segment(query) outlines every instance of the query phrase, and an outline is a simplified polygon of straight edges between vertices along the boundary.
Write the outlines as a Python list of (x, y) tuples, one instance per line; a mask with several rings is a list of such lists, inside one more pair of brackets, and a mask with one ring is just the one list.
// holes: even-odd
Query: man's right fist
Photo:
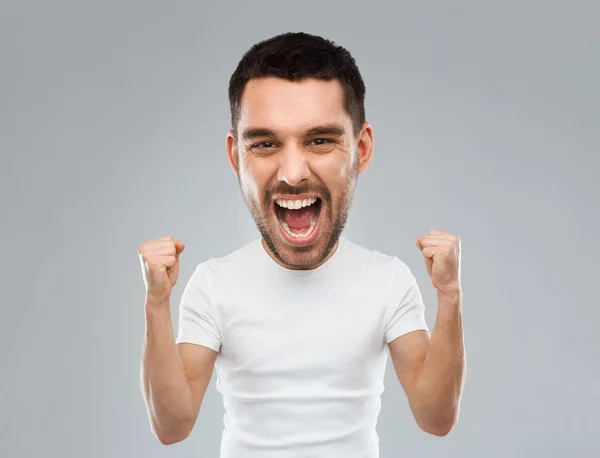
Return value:
[(171, 236), (168, 236), (146, 242), (139, 247), (138, 252), (140, 258), (143, 276), (146, 288), (146, 296), (149, 300), (160, 302), (166, 301), (171, 297), (172, 288), (176, 283), (179, 273), (179, 256), (183, 251), (185, 246), (182, 242), (174, 240)]

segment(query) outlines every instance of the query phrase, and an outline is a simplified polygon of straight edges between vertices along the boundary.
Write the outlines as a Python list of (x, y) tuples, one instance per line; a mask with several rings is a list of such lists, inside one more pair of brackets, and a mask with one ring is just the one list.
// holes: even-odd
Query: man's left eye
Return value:
[(321, 145), (332, 142), (328, 139), (316, 139), (311, 142), (312, 143), (317, 145)]

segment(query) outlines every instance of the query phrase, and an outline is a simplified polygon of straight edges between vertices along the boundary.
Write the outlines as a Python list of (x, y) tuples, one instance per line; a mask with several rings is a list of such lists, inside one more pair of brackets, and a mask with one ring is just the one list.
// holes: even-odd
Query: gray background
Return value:
[(598, 353), (599, 209), (600, 130), (599, 125), (600, 38), (598, 2), (585, 1), (324, 2), (167, 2), (131, 1), (3, 2), (0, 24), (1, 268), (2, 315), (0, 320), (1, 358), (0, 457), (218, 457), (223, 410), (212, 380), (195, 429), (187, 441), (165, 448), (152, 436), (139, 387), (139, 365), (144, 327), (142, 278), (136, 249), (143, 241), (169, 234), (187, 243), (172, 303), (176, 303), (197, 262), (228, 253), (257, 236), (225, 156), (225, 135), (229, 125), (226, 84), (240, 57), (253, 43), (281, 32), (302, 30), (331, 38), (354, 53), (367, 85), (367, 114), (374, 127), (376, 148), (372, 165), (361, 178), (346, 234), (352, 241), (402, 258), (415, 273), (427, 302), (427, 322), (433, 327), (437, 300), (414, 240), (432, 228), (458, 233), (463, 239), (464, 320), (468, 355), (468, 374), (459, 424), (445, 439), (426, 435), (415, 424), (389, 364), (380, 423), (381, 457), (600, 457), (600, 373)]

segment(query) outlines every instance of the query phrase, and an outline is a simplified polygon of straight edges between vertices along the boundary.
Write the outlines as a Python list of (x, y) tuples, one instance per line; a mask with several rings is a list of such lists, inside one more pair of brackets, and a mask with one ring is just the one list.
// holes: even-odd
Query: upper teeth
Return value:
[(317, 201), (316, 197), (306, 199), (302, 200), (289, 200), (277, 199), (276, 202), (280, 207), (291, 209), (298, 209), (304, 207), (309, 206), (313, 204)]

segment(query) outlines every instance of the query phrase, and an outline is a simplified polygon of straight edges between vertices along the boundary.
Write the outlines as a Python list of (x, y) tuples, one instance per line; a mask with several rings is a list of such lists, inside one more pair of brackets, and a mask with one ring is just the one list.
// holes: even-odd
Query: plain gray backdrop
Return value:
[(144, 290), (137, 249), (146, 240), (170, 235), (187, 243), (172, 301), (175, 328), (180, 295), (196, 265), (210, 257), (225, 255), (258, 236), (225, 157), (225, 137), (229, 124), (227, 82), (242, 54), (255, 42), (286, 31), (306, 31), (332, 39), (353, 53), (367, 85), (366, 113), (375, 133), (375, 153), (370, 167), (361, 177), (345, 235), (354, 242), (403, 259), (413, 271), (424, 293), (429, 326), (435, 325), (436, 295), (414, 242), (431, 228), (457, 233), (463, 240), (464, 320), (468, 367), (459, 425), (444, 439), (420, 432), (409, 412), (405, 396), (388, 362), (379, 426), (381, 458), (412, 457), (600, 457), (599, 281), (600, 59), (599, 3), (594, 1), (412, 2), (338, 1), (168, 2), (123, 0), (119, 1), (3, 1), (0, 22), (1, 270), (0, 365), (0, 457), (218, 457), (223, 411), (214, 376), (193, 433), (185, 442), (165, 448), (151, 433), (139, 385), (139, 367), (144, 329)]

